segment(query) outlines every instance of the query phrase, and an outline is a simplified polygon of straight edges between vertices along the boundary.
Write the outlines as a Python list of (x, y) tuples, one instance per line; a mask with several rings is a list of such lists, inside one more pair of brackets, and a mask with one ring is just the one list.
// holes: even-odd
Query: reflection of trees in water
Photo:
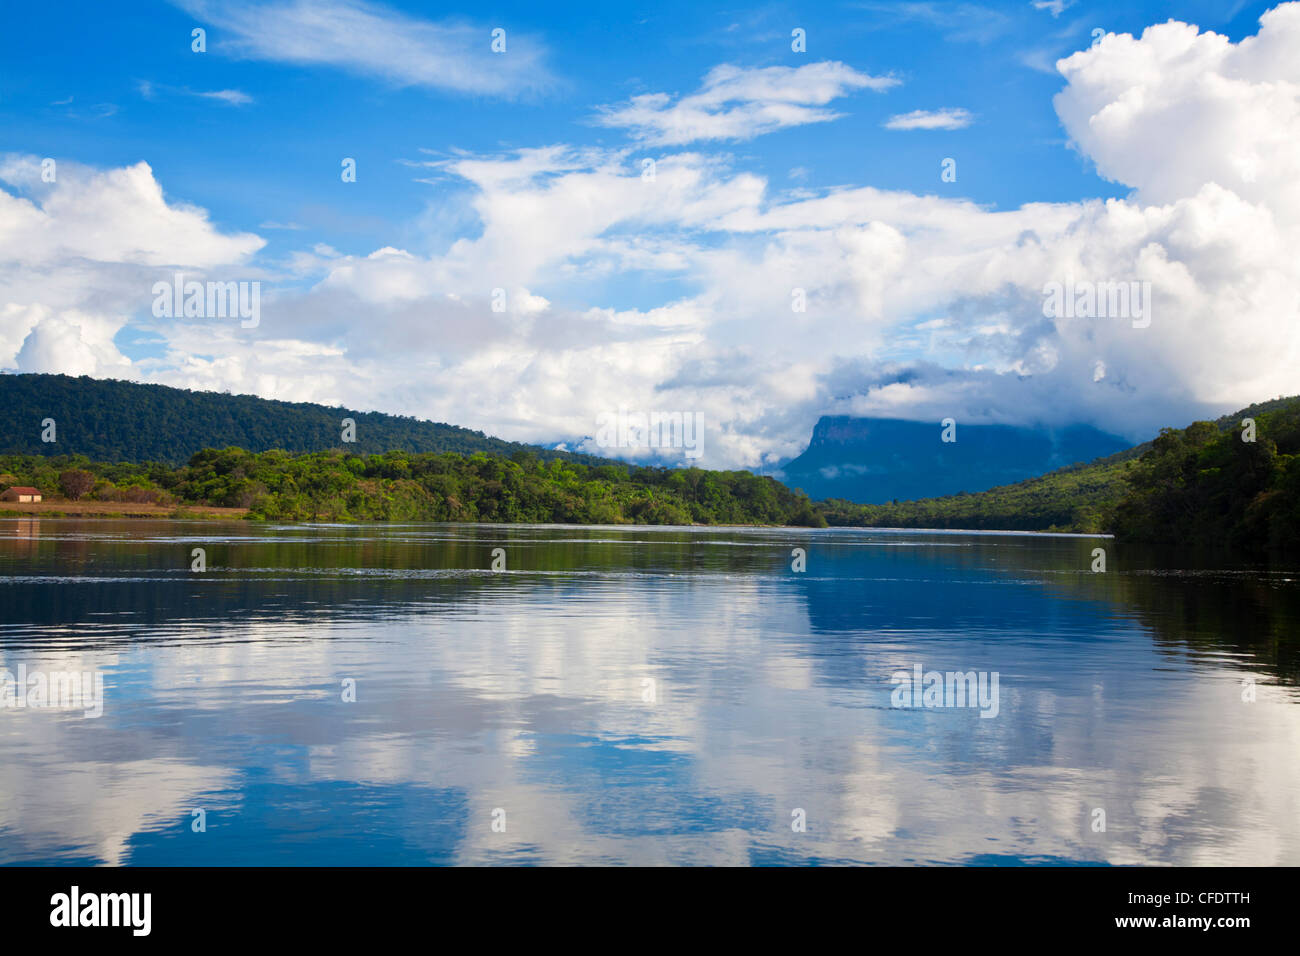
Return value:
[[(71, 628), (59, 638), (85, 646), (129, 638), (135, 630), (199, 622), (274, 621), (280, 625), (302, 623), (307, 638), (311, 623), (346, 617), (370, 618), (408, 606), (435, 610), (491, 599), (496, 588), (554, 591), (557, 597), (589, 587), (587, 573), (670, 575), (711, 574), (755, 575), (790, 566), (786, 532), (775, 532), (772, 540), (715, 529), (709, 533), (636, 529), (556, 528), (450, 525), (267, 528), (210, 524), (183, 525), (172, 522), (44, 522), (45, 538), (26, 525), (21, 536), (0, 540), (0, 575), (47, 577), (55, 580), (0, 583), (9, 627)], [(507, 572), (543, 572), (526, 576), (491, 573), (491, 551), (504, 547)], [(206, 549), (207, 572), (190, 572), (191, 549)], [(109, 529), (124, 534), (120, 539), (71, 533)], [(788, 534), (793, 543), (807, 546), (807, 534), (792, 529)], [(16, 647), (22, 640), (11, 635), (5, 646)], [(648, 576), (645, 587), (659, 586)]]
[[(998, 633), (1060, 628), (1042, 637), (1077, 643), (1080, 655), (1104, 653), (1091, 640), (1102, 634), (1080, 634), (1077, 625), (1097, 627), (1098, 611), (1078, 606), (1080, 602), (1100, 605), (1147, 628), (1155, 645), (1171, 653), (1239, 656), (1245, 668), (1261, 668), (1287, 684), (1300, 684), (1300, 571), (1226, 563), (1216, 553), (1161, 552), (1096, 538), (908, 538), (908, 546), (828, 546), (809, 555), (809, 573), (795, 582), (806, 603), (813, 636), (838, 633), (855, 635), (842, 654), (813, 657), (824, 677), (848, 683), (860, 679), (862, 660), (873, 640), (907, 640), (909, 631), (946, 634), (975, 646), (1001, 639)], [(1106, 550), (1107, 572), (1092, 573), (1093, 549)]]
[[(643, 587), (663, 587), (662, 575), (756, 575), (799, 596), (812, 634), (783, 635), (785, 640), (821, 641), (812, 657), (824, 679), (859, 682), (868, 647), (874, 639), (906, 640), (908, 632), (962, 635), (975, 644), (994, 640), (998, 632), (1028, 631), (1096, 617), (1096, 611), (1069, 602), (1097, 602), (1149, 628), (1156, 645), (1177, 652), (1236, 655), (1289, 684), (1300, 684), (1300, 571), (1224, 564), (1212, 554), (1162, 553), (1098, 538), (990, 537), (819, 533), (773, 530), (755, 534), (624, 529), (437, 526), (272, 529), (145, 522), (95, 523), (125, 532), (124, 539), (67, 537), (77, 523), (49, 521), (0, 542), (0, 574), (83, 577), (79, 582), (2, 583), (9, 648), (21, 642), (13, 628), (67, 626), (59, 640), (93, 644), (140, 629), (200, 621), (273, 620), (280, 625), (301, 623), (308, 638), (312, 623), (340, 617), (374, 617), (407, 605), (436, 610), (492, 599), (495, 588), (553, 590), (557, 597), (589, 587), (582, 574), (648, 574)], [(490, 573), (491, 548), (505, 547), (508, 571), (565, 572), (521, 577)], [(209, 571), (189, 572), (191, 547), (206, 547)], [(807, 548), (807, 572), (790, 571), (790, 548)], [(1092, 551), (1099, 546), (1107, 550), (1108, 572), (1091, 573)], [(1078, 642), (1080, 655), (1099, 652), (1068, 627), (1058, 639)], [(847, 634), (831, 654), (823, 639), (827, 634)]]
[(1300, 685), (1300, 569), (1288, 571), (1295, 566), (1242, 565), (1211, 551), (1174, 551), (1118, 545), (1113, 550), (1109, 574), (1061, 576), (1058, 584), (1066, 594), (1112, 602), (1150, 630), (1157, 645), (1172, 651), (1241, 658), (1243, 668), (1261, 668), (1288, 685)]

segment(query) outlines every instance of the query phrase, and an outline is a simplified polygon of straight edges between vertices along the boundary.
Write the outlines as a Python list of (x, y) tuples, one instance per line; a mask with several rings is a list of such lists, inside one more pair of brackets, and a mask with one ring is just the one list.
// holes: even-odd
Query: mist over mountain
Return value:
[(807, 450), (783, 467), (778, 477), (792, 488), (800, 488), (814, 499), (837, 498), (873, 504), (983, 490), (1024, 480), (1056, 469), (1110, 455), (1130, 447), (1131, 442), (1083, 424), (1056, 429), (957, 423), (950, 442), (943, 441), (943, 425), (933, 422), (827, 416), (817, 422)]

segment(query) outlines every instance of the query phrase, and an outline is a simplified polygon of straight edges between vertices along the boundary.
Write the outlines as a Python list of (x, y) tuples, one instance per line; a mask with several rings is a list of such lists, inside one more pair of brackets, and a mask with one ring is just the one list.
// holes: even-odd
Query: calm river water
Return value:
[[(1136, 553), (1106, 538), (884, 531), (465, 525), (318, 525), (9, 518), (0, 527), (0, 863), (211, 864), (633, 863), (637, 864), (914, 863), (1300, 864), (1300, 567), (1216, 567)], [(1097, 547), (1105, 549), (1106, 571), (1092, 571)], [(207, 570), (191, 570), (202, 548)]]

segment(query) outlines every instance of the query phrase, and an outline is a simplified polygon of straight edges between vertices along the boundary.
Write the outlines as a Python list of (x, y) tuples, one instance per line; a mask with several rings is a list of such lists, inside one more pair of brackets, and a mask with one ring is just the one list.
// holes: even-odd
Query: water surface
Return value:
[[(1090, 537), (872, 531), (472, 525), (317, 525), (25, 518), (0, 520), (0, 670), (102, 674), (103, 716), (52, 707), (0, 708), (0, 863), (213, 864), (633, 863), (637, 864), (922, 863), (1300, 864), (1300, 642), (1300, 568), (1238, 566), (1153, 557)], [(998, 673), (997, 707), (897, 707), (892, 674), (923, 671)], [(207, 571), (191, 571), (193, 548), (205, 549)], [(792, 548), (806, 550), (806, 572), (792, 571)], [(1107, 571), (1092, 572), (1096, 547), (1106, 549)], [(496, 547), (505, 549), (505, 570), (490, 570)]]

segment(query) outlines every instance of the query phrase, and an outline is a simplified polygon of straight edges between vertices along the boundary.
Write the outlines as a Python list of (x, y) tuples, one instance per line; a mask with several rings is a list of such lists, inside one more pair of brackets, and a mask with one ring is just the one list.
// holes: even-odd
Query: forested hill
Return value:
[[(180, 466), (203, 448), (237, 447), (253, 452), (280, 449), (299, 454), (341, 447), (360, 455), (400, 450), (412, 453), (483, 452), (509, 457), (518, 452), (530, 452), (543, 461), (558, 459), (592, 465), (607, 464), (607, 459), (508, 442), (463, 427), (374, 412), (366, 413), (314, 404), (276, 401), (250, 396), (197, 391), (119, 381), (45, 374), (0, 374), (0, 454), (83, 455), (94, 461), (158, 461)], [(355, 420), (355, 444), (341, 441), (343, 418)], [(54, 419), (56, 442), (42, 442), (43, 420)]]
[[(1197, 422), (1184, 429), (1163, 429), (1149, 450), (1126, 471), (1127, 494), (1115, 509), (1111, 524), (1119, 537), (1168, 545), (1220, 545), (1239, 552), (1283, 551), (1300, 553), (1300, 400), (1292, 398), (1257, 404), (1214, 422)], [(1254, 423), (1251, 431), (1242, 426), (1244, 418)]]

